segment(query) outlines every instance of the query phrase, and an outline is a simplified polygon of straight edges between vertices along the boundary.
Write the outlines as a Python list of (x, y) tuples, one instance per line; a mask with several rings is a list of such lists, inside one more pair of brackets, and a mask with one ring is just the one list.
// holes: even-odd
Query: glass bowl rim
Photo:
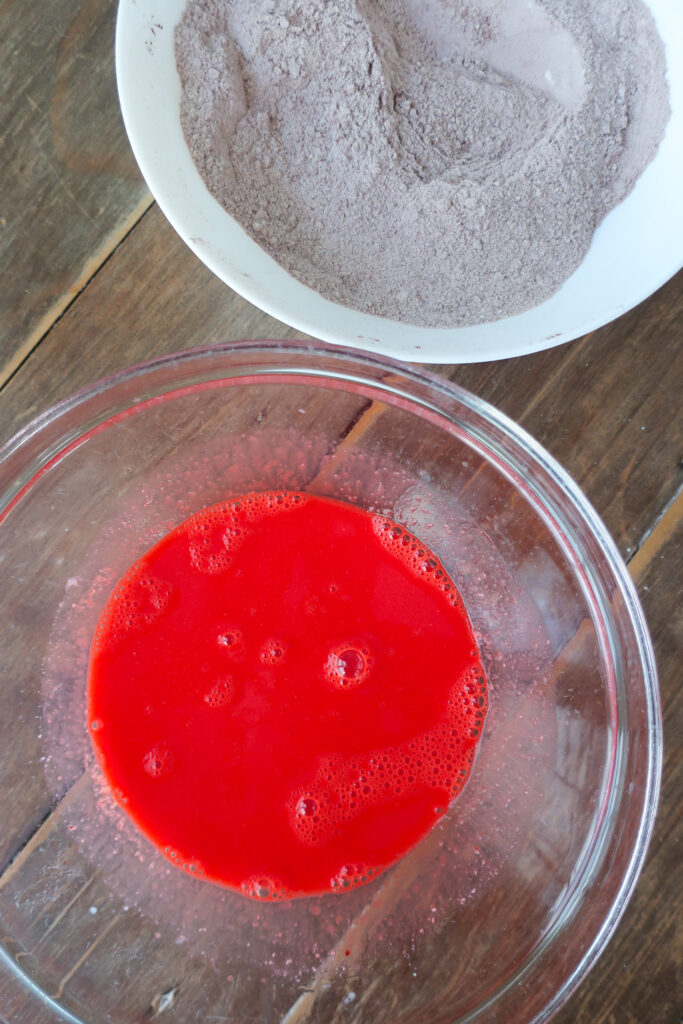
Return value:
[[(413, 404), (452, 420), (446, 403), (459, 403), (496, 429), (538, 467), (571, 505), (604, 557), (624, 604), (638, 650), (647, 714), (647, 762), (636, 840), (606, 916), (557, 990), (534, 1012), (533, 1024), (547, 1021), (564, 1004), (597, 961), (619, 923), (642, 870), (655, 819), (660, 786), (662, 759), (662, 721), (655, 659), (652, 643), (637, 592), (622, 556), (594, 507), (560, 464), (529, 433), (494, 406), (451, 381), (427, 369), (373, 353), (315, 341), (265, 339), (227, 342), (179, 351), (140, 362), (110, 374), (81, 389), (42, 412), (0, 447), (0, 523), (34, 480), (77, 441), (87, 437), (93, 426), (86, 423), (76, 437), (61, 437), (46, 457), (45, 452), (29, 453), (29, 469), (19, 484), (3, 480), (8, 463), (45, 431), (89, 401), (136, 380), (143, 380), (158, 370), (241, 356), (248, 371), (237, 376), (294, 375), (361, 383), (400, 395)], [(510, 978), (460, 1022), (480, 1020), (482, 1012), (493, 1009), (511, 988), (529, 976), (562, 933), (556, 920)], [(17, 978), (45, 1004), (69, 1020), (78, 1020), (44, 993), (0, 949), (0, 964)], [(336, 373), (304, 366), (322, 356), (339, 365)], [(235, 376), (228, 365), (201, 380), (218, 382)], [(156, 394), (170, 396), (185, 389), (165, 383)], [(258, 353), (271, 359), (267, 364), (249, 366), (249, 357)], [(277, 356), (299, 357), (299, 364), (277, 366)], [(95, 424), (106, 426), (112, 417), (105, 413)], [(145, 399), (130, 399), (126, 408), (134, 408)]]

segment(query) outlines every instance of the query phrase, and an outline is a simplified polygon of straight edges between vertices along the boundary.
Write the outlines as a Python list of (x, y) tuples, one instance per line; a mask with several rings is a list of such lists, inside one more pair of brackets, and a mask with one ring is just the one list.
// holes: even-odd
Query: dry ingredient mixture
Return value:
[(355, 308), (417, 325), (440, 327), (464, 326), (516, 314), (549, 298), (582, 261), (599, 221), (626, 196), (655, 153), (669, 116), (664, 50), (650, 11), (638, 0), (189, 0), (176, 31), (176, 59), (182, 85), (181, 123), (195, 163), (213, 196), (286, 271), (328, 298)]

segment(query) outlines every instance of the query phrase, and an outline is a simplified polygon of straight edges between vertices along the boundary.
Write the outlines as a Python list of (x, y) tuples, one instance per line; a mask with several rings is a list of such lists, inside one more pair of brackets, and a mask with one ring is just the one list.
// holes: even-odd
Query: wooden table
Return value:
[[(180, 349), (232, 339), (300, 336), (252, 307), (214, 278), (178, 239), (153, 202), (135, 164), (121, 124), (115, 89), (113, 61), (114, 0), (52, 0), (48, 5), (2, 0), (0, 139), (0, 391), (0, 443), (50, 405), (84, 385), (136, 361)], [(593, 972), (556, 1018), (558, 1023), (675, 1024), (682, 1016), (680, 904), (681, 697), (679, 672), (682, 623), (679, 593), (683, 499), (680, 488), (683, 303), (683, 275), (679, 275), (643, 304), (614, 323), (568, 345), (533, 356), (489, 364), (437, 367), (439, 372), (498, 406), (521, 424), (557, 457), (588, 495), (613, 534), (639, 590), (652, 631), (660, 673), (665, 733), (663, 792), (654, 837), (638, 889), (608, 949)], [(11, 986), (0, 984), (0, 1020), (9, 1024), (35, 1024)], [(156, 1008), (141, 1007), (140, 1020), (153, 1016)], [(75, 968), (84, 951), (73, 949)]]

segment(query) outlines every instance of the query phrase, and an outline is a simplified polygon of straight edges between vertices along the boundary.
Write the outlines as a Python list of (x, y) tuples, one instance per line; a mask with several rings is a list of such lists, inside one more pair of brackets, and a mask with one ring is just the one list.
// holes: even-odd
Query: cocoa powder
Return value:
[(295, 277), (328, 298), (354, 308), (417, 325), (455, 327), (493, 320), (526, 310), (551, 296), (583, 260), (599, 221), (626, 196), (655, 153), (669, 116), (664, 52), (650, 11), (639, 0), (244, 0), (189, 0), (175, 34), (176, 58), (182, 86), (181, 120), (191, 155), (211, 193), (266, 251)]

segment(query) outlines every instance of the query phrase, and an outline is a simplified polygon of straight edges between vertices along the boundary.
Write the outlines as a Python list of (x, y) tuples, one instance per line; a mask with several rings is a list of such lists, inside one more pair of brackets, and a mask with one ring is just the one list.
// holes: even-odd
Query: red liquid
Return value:
[(487, 689), (472, 630), (458, 592), (435, 556), (421, 542), (389, 520), (349, 505), (299, 493), (252, 494), (202, 511), (169, 534), (132, 567), (115, 588), (100, 619), (92, 647), (88, 685), (89, 723), (97, 755), (115, 796), (147, 836), (179, 867), (257, 897), (274, 898), (343, 889), (365, 882), (402, 855), (431, 828), (466, 782), (487, 709)]

